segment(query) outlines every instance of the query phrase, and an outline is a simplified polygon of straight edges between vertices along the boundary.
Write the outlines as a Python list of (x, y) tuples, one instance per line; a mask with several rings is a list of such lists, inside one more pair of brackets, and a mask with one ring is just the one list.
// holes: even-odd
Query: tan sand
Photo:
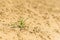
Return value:
[[(60, 0), (0, 0), (0, 40), (60, 40)], [(23, 27), (24, 26), (23, 28), (19, 28), (18, 25), (19, 24), (18, 21), (21, 20), (22, 17), (24, 21)], [(13, 28), (14, 27), (16, 28)]]

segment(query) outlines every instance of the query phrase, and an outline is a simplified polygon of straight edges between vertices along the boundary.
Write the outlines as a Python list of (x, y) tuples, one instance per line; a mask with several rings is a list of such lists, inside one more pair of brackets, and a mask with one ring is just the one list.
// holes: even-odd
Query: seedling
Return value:
[(24, 28), (25, 27), (25, 23), (23, 19), (20, 19), (18, 22), (18, 27), (20, 28)]
[(13, 24), (12, 25), (13, 27), (11, 28), (18, 28), (23, 29), (27, 26), (25, 24), (26, 18), (25, 20), (22, 18), (20, 18), (18, 22), (16, 22)]

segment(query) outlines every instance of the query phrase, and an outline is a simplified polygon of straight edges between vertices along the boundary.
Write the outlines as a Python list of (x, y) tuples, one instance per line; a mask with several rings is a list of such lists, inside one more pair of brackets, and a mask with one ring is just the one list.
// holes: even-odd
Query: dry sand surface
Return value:
[(60, 0), (0, 0), (0, 40), (60, 40)]

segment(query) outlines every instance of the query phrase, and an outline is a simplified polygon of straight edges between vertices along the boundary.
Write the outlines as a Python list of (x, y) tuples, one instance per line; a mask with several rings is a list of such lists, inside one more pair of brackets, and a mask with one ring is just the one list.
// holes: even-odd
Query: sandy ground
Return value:
[[(60, 0), (0, 0), (0, 40), (60, 40)], [(18, 21), (22, 19), (20, 18), (23, 18), (25, 25), (22, 29), (20, 28), (18, 28), (17, 24), (19, 24)], [(16, 28), (13, 28), (14, 27)]]

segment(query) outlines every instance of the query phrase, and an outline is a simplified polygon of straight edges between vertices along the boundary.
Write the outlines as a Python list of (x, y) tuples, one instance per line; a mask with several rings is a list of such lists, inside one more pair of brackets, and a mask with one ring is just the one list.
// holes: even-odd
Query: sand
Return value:
[[(60, 0), (0, 0), (0, 40), (60, 40)], [(21, 25), (20, 22), (21, 19), (24, 21)], [(21, 28), (19, 27), (22, 26)]]

